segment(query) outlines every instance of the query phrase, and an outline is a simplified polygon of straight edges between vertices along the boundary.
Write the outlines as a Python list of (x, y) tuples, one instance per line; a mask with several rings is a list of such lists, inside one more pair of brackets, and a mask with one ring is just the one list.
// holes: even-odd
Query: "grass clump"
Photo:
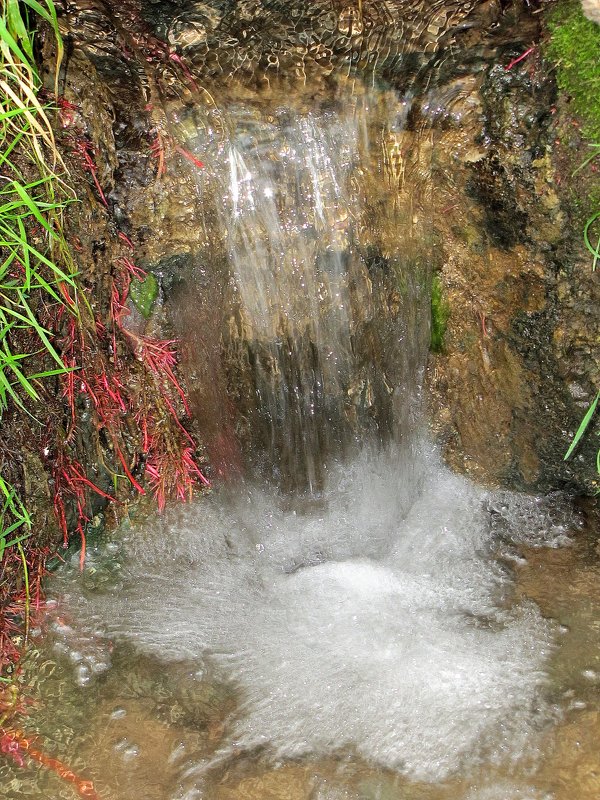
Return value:
[(450, 308), (443, 295), (443, 288), (440, 278), (437, 274), (432, 277), (431, 296), (431, 327), (430, 350), (435, 353), (441, 353), (443, 350), (444, 339), (448, 321), (450, 314)]
[[(75, 290), (74, 268), (63, 232), (62, 212), (71, 199), (56, 171), (62, 167), (48, 115), (49, 108), (40, 101), (41, 80), (34, 56), (35, 23), (43, 20), (55, 34), (58, 68), (62, 55), (62, 45), (53, 0), (4, 0), (0, 14), (0, 223), (0, 425), (24, 413), (35, 420), (35, 406), (40, 399), (43, 379), (69, 372), (53, 342), (53, 335), (40, 320), (40, 310), (60, 306), (71, 314), (77, 314), (68, 290)], [(20, 569), (27, 637), (30, 595), (29, 571), (36, 564), (36, 548), (29, 548), (26, 541), (31, 534), (32, 521), (24, 500), (20, 496), (18, 463), (3, 454), (0, 478), (0, 615), (11, 598), (11, 575)], [(16, 611), (10, 619), (3, 615), (0, 621), (0, 668), (4, 667), (11, 652), (11, 637), (15, 631)]]

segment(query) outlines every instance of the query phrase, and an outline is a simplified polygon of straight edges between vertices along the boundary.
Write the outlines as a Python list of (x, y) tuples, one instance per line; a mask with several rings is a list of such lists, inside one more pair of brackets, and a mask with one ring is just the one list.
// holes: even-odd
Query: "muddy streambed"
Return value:
[[(294, 501), (263, 487), (238, 486), (234, 492), (223, 491), (193, 507), (123, 529), (92, 546), (84, 574), (78, 574), (75, 555), (52, 581), (48, 610), (23, 677), (30, 706), (20, 722), (28, 735), (38, 734), (37, 747), (93, 782), (102, 800), (284, 800), (386, 800), (394, 798), (429, 800), (585, 800), (600, 796), (600, 670), (600, 557), (589, 522), (560, 497), (544, 499), (483, 491), (446, 471), (425, 447), (417, 456), (376, 455), (330, 471), (328, 487), (319, 497)], [(3, 798), (76, 798), (74, 787), (51, 770), (3, 759), (0, 770)]]

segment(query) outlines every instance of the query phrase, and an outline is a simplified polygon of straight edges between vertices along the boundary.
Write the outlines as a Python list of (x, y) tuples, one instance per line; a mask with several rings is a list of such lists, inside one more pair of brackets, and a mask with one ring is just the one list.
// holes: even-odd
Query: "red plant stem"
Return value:
[(73, 784), (80, 797), (90, 800), (100, 800), (92, 781), (81, 779), (60, 760), (49, 756), (39, 750), (33, 748), (30, 741), (24, 735), (22, 731), (16, 730), (10, 730), (0, 727), (3, 742), (6, 742), (6, 750), (17, 763), (24, 767), (23, 757), (24, 754), (48, 769), (52, 770), (62, 779)]
[(121, 231), (118, 233), (118, 237), (132, 250), (134, 249), (134, 245), (130, 237), (125, 234), (125, 233)]
[(145, 491), (141, 485), (136, 480), (132, 474), (128, 466), (120, 448), (115, 441), (115, 449), (118, 457), (125, 471), (127, 477), (139, 494), (145, 495)]
[(83, 572), (85, 566), (86, 550), (86, 539), (84, 527), (81, 523), (78, 527), (79, 532), (81, 541), (81, 547), (79, 561), (79, 568), (80, 572)]
[(157, 161), (157, 176), (160, 177), (166, 172), (164, 145), (160, 133), (157, 129), (155, 138), (150, 149), (152, 155)]
[(63, 470), (63, 475), (68, 483), (80, 482), (92, 489), (98, 495), (112, 502), (115, 502), (115, 498), (105, 492), (98, 487), (76, 468), (75, 464), (71, 464), (70, 467), (71, 475), (68, 474), (66, 470)]
[(204, 163), (198, 159), (192, 154), (188, 151), (176, 144), (175, 150), (181, 155), (197, 167), (202, 168), (204, 167)]
[(188, 447), (182, 454), (182, 459), (185, 464), (190, 471), (196, 474), (196, 475), (205, 486), (210, 486), (210, 482), (195, 463), (191, 452)]
[(88, 152), (86, 150), (83, 154), (84, 161), (90, 173), (99, 195), (102, 202), (104, 206), (108, 208), (108, 203), (105, 196), (96, 174), (96, 169), (95, 165)]
[(176, 410), (168, 397), (165, 392), (161, 390), (161, 394), (170, 412), (173, 419), (177, 426), (184, 435), (186, 439), (190, 442), (190, 444), (194, 445), (194, 441), (191, 435), (180, 422), (177, 414)]
[(194, 90), (194, 91), (198, 92), (198, 86), (193, 77), (191, 73), (183, 60), (178, 54), (169, 51), (169, 59), (175, 63), (179, 65), (188, 81)]
[(511, 61), (504, 69), (507, 71), (513, 68), (517, 64), (526, 58), (535, 50), (535, 46), (532, 46), (522, 54)]
[(130, 275), (134, 277), (139, 280), (144, 280), (147, 276), (147, 272), (142, 269), (134, 264), (132, 260), (126, 257), (122, 257), (117, 260), (117, 264), (124, 267)]

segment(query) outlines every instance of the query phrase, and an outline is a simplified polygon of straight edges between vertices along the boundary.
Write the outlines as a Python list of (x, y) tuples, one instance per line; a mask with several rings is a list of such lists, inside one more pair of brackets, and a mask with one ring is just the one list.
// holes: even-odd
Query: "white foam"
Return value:
[(440, 466), (434, 453), (417, 460), (410, 471), (397, 455), (363, 459), (333, 472), (326, 495), (301, 510), (286, 509), (274, 491), (246, 489), (229, 498), (216, 496), (184, 511), (180, 509), (130, 537), (124, 582), (117, 593), (74, 598), (79, 613), (103, 617), (110, 634), (135, 640), (140, 648), (163, 658), (209, 660), (239, 687), (242, 703), (229, 731), (229, 747), (249, 750), (263, 745), (276, 758), (290, 758), (351, 748), (367, 759), (420, 780), (435, 781), (487, 759), (497, 762), (521, 757), (540, 719), (540, 693), (552, 638), (551, 628), (534, 605), (509, 606), (511, 580), (493, 556), (488, 495)]

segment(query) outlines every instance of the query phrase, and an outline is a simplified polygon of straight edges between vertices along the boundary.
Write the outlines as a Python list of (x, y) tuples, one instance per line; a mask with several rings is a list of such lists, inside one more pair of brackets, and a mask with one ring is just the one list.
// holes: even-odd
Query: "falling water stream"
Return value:
[[(596, 650), (600, 609), (598, 558), (581, 518), (563, 497), (539, 498), (481, 488), (445, 468), (422, 418), (422, 385), (429, 333), (430, 241), (425, 188), (432, 143), (405, 130), (411, 99), (343, 79), (325, 99), (305, 92), (295, 100), (273, 90), (258, 100), (230, 96), (226, 104), (180, 108), (170, 114), (172, 131), (207, 167), (195, 179), (196, 224), (207, 232), (197, 262), (228, 274), (235, 300), (237, 327), (226, 346), (244, 348), (242, 413), (252, 431), (246, 474), (217, 485), (211, 495), (159, 517), (133, 520), (90, 544), (85, 572), (78, 574), (75, 555), (50, 581), (48, 611), (25, 671), (29, 731), (76, 772), (92, 779), (102, 800), (520, 800), (584, 800), (600, 793), (600, 768), (593, 750), (600, 717), (600, 672)], [(3, 796), (11, 800), (74, 797), (74, 790), (53, 772), (7, 762), (0, 767)], [(193, 342), (189, 306), (179, 332)], [(192, 313), (200, 284), (188, 299)]]

